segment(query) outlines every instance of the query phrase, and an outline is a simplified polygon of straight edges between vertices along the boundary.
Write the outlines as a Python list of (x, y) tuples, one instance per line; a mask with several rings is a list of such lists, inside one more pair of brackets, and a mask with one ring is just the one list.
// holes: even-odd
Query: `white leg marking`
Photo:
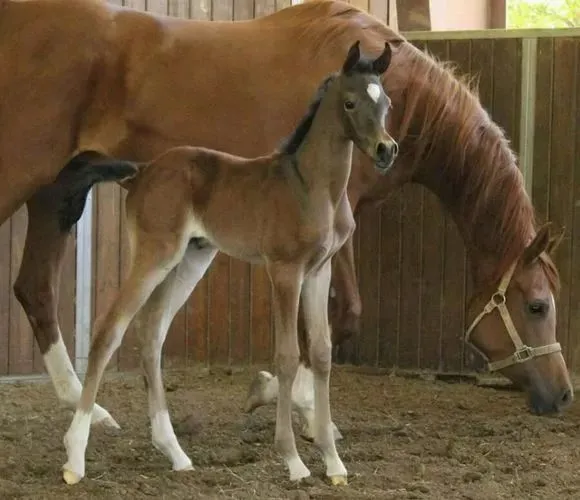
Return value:
[(173, 470), (179, 471), (184, 470), (191, 470), (193, 469), (191, 460), (184, 452), (180, 446), (177, 439), (167, 410), (158, 411), (151, 419), (152, 433), (152, 439), (153, 445), (167, 457), (170, 459), (173, 465)]
[(367, 92), (368, 94), (375, 103), (377, 103), (379, 99), (381, 92), (381, 90), (378, 84), (370, 83), (367, 87)]
[[(51, 346), (44, 356), (44, 362), (48, 373), (55, 389), (58, 399), (66, 406), (74, 409), (80, 397), (82, 389), (81, 383), (73, 367), (65, 345), (61, 336), (56, 343)], [(108, 426), (116, 428), (120, 428), (117, 423), (106, 410), (98, 405), (95, 405), (92, 416), (92, 423), (102, 423)]]
[(67, 461), (63, 468), (63, 477), (66, 483), (70, 485), (78, 483), (85, 476), (85, 454), (90, 430), (91, 414), (77, 410), (74, 416), (70, 426), (64, 438), (64, 444), (67, 455)]

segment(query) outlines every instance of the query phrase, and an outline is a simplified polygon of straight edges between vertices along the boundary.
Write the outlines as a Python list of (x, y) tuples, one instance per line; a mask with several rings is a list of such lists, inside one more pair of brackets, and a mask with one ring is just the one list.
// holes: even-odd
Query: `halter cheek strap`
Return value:
[(512, 278), (517, 262), (514, 262), (506, 272), (503, 277), (497, 290), (492, 296), (482, 311), (474, 320), (466, 332), (465, 341), (481, 354), (485, 360), (489, 358), (471, 342), (470, 338), (473, 331), (481, 320), (497, 308), (508, 333), (515, 347), (515, 352), (505, 359), (493, 362), (488, 362), (487, 366), (489, 371), (496, 371), (501, 370), (512, 365), (521, 363), (537, 357), (561, 351), (561, 345), (557, 342), (545, 346), (533, 347), (528, 346), (523, 343), (514, 325), (506, 305), (506, 290)]

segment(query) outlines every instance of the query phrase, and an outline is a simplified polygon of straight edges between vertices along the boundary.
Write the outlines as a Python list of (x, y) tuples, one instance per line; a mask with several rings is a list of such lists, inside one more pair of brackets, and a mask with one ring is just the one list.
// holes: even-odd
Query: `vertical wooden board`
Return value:
[(146, 8), (147, 12), (150, 12), (156, 14), (167, 15), (168, 11), (168, 0), (146, 0)]
[(252, 265), (251, 276), (251, 323), (250, 327), (251, 345), (251, 361), (254, 363), (262, 363), (271, 361), (271, 353), (273, 349), (272, 340), (272, 330), (273, 326), (272, 321), (271, 284), (264, 265)]
[(192, 19), (208, 20), (212, 18), (211, 17), (212, 5), (211, 4), (212, 0), (190, 0), (190, 15)]
[(382, 22), (386, 24), (388, 22), (388, 18), (389, 0), (369, 0), (369, 13), (380, 20)]
[(229, 304), (229, 290), (230, 258), (223, 253), (219, 253), (209, 269), (209, 343), (210, 363), (226, 363), (229, 359), (229, 325), (230, 321)]
[(482, 105), (488, 112), (491, 115), (493, 104), (493, 83), (494, 53), (494, 40), (490, 39), (473, 39), (471, 43), (470, 73), (476, 78), (479, 98)]
[(228, 21), (233, 19), (233, 0), (212, 0), (212, 20), (217, 20)]
[(187, 325), (187, 361), (193, 361), (199, 363), (209, 363), (208, 325), (209, 317), (209, 304), (208, 300), (209, 294), (209, 282), (207, 271), (205, 277), (198, 283), (186, 305)]
[(570, 303), (568, 343), (568, 366), (571, 371), (576, 373), (580, 372), (580, 310), (578, 306), (580, 302), (580, 75), (580, 38), (575, 38), (574, 42), (576, 54), (575, 59), (574, 82), (575, 94), (574, 103), (576, 120), (575, 124), (574, 161), (572, 168), (574, 175), (574, 188), (573, 221), (568, 233), (572, 235), (572, 259), (570, 283), (571, 291)]
[(0, 375), (7, 375), (9, 372), (9, 356), (10, 334), (10, 313), (11, 297), (13, 294), (11, 276), (11, 219), (7, 219), (0, 227), (0, 281), (3, 287), (0, 291)]
[(403, 196), (401, 190), (396, 190), (385, 202), (381, 208), (380, 280), (379, 336), (378, 341), (378, 362), (380, 366), (385, 367), (397, 366), (398, 361), (400, 323), (401, 289), (400, 291), (401, 259), (401, 209)]
[(229, 296), (230, 318), (230, 350), (231, 360), (234, 364), (249, 363), (250, 347), (250, 308), (251, 268), (249, 264), (232, 258), (230, 265)]
[(190, 6), (190, 0), (168, 0), (167, 11), (169, 16), (188, 19), (191, 15)]
[(142, 11), (146, 11), (147, 9), (147, 0), (123, 0), (123, 6)]
[[(120, 188), (114, 184), (100, 184), (93, 189), (96, 201), (95, 220), (94, 269), (94, 319), (104, 315), (117, 296), (120, 279), (120, 215), (119, 211), (120, 205)], [(110, 369), (118, 369), (118, 352), (113, 355), (108, 367)], [(95, 332), (91, 331), (91, 335)]]
[(254, 18), (254, 0), (233, 0), (233, 16), (234, 20), (248, 20)]
[[(10, 325), (9, 356), (9, 371), (11, 375), (27, 375), (33, 373), (33, 335), (30, 324), (22, 307), (12, 292), (10, 295)], [(23, 206), (11, 216), (11, 252), (10, 267), (11, 271), (10, 286), (14, 283), (17, 277), (22, 257), (25, 240), (27, 225), (27, 214), (26, 207)]]
[[(478, 88), (478, 95), (481, 103), (491, 116), (493, 105), (493, 71), (494, 63), (493, 59), (494, 47), (494, 40), (490, 39), (471, 40), (471, 64), (470, 73), (477, 76)], [(464, 358), (463, 362), (465, 371), (480, 371), (484, 369), (485, 365), (485, 361), (475, 350), (468, 346), (464, 346)], [(473, 293), (472, 278), (469, 264), (467, 267), (465, 296), (466, 304), (466, 313), (468, 304)]]
[(540, 222), (546, 221), (549, 216), (550, 192), (550, 177), (552, 126), (552, 108), (555, 96), (553, 87), (554, 83), (553, 67), (554, 55), (554, 38), (539, 38), (537, 48), (536, 92), (534, 129), (532, 196), (532, 200)]
[[(554, 99), (552, 111), (552, 126), (549, 218), (559, 227), (568, 226), (573, 217), (574, 209), (573, 189), (574, 177), (573, 166), (576, 158), (574, 156), (575, 128), (576, 120), (574, 103), (577, 89), (575, 71), (576, 44), (573, 38), (555, 38), (554, 43)], [(557, 326), (557, 335), (565, 355), (567, 355), (568, 337), (568, 322), (571, 306), (570, 302), (572, 257), (572, 236), (569, 231), (554, 256), (561, 277), (562, 287), (558, 303)]]
[(358, 220), (359, 254), (359, 266), (358, 281), (362, 307), (361, 327), (358, 352), (358, 362), (363, 365), (372, 366), (377, 365), (378, 319), (378, 312), (380, 297), (379, 283), (380, 263), (380, 211), (370, 203), (360, 208)]
[(400, 280), (400, 324), (398, 354), (398, 366), (402, 368), (417, 368), (419, 363), (419, 343), (421, 319), (421, 296), (420, 292), (422, 275), (422, 235), (421, 231), (422, 221), (422, 188), (412, 184), (406, 184), (402, 190), (401, 217), (401, 257)]
[(292, 1), (290, 0), (276, 0), (276, 11), (279, 11), (286, 8), (291, 6), (292, 5)]
[(420, 328), (420, 354), (419, 367), (423, 369), (430, 369), (437, 370), (441, 368), (441, 349), (442, 311), (441, 294), (443, 283), (444, 241), (445, 219), (440, 202), (436, 196), (426, 189), (423, 190), (422, 217), (422, 278), (420, 284), (421, 321)]
[(255, 0), (254, 8), (254, 12), (255, 18), (263, 17), (264, 16), (276, 12), (276, 0)]
[(492, 117), (504, 130), (511, 143), (511, 147), (517, 152), (519, 148), (519, 135), (521, 80), (521, 39), (509, 39), (498, 39), (494, 41), (494, 84)]

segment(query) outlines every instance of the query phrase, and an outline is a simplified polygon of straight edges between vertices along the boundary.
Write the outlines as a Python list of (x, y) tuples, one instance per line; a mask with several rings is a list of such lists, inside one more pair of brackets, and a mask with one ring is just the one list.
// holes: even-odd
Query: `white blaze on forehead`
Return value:
[(372, 83), (367, 85), (367, 92), (368, 94), (375, 103), (378, 102), (380, 95), (380, 88), (378, 84)]

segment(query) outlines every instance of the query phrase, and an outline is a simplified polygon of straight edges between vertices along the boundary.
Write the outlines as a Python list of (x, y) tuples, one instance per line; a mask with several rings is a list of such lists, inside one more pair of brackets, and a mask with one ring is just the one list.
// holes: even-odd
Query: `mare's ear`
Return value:
[(547, 223), (541, 227), (533, 240), (525, 250), (522, 259), (524, 267), (531, 264), (544, 252), (549, 254), (554, 251), (561, 242), (564, 235), (564, 229), (558, 234), (554, 236), (551, 235), (551, 224)]
[(390, 64), (392, 56), (392, 51), (389, 42), (385, 42), (385, 47), (383, 52), (378, 58), (374, 60), (372, 64), (373, 70), (377, 75), (383, 74), (388, 68)]
[(342, 72), (347, 74), (356, 64), (360, 58), (360, 42), (358, 39), (350, 48), (347, 55), (346, 59), (343, 65)]

